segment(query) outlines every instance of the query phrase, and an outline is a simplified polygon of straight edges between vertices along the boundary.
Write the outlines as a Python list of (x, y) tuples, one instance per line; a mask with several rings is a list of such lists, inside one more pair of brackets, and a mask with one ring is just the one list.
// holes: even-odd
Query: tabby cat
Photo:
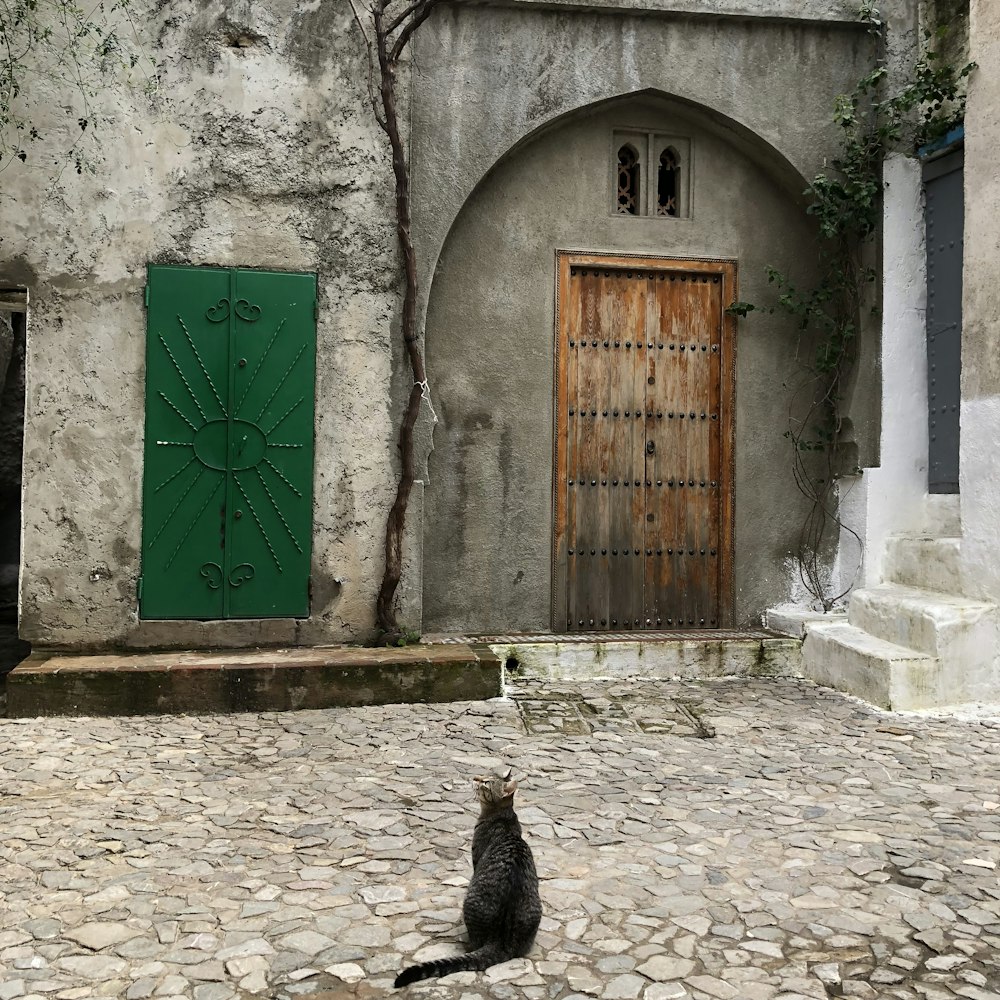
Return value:
[(473, 874), (463, 903), (463, 914), (472, 950), (468, 954), (428, 962), (407, 968), (398, 975), (394, 983), (397, 988), (428, 978), (443, 976), (462, 971), (482, 971), (496, 964), (526, 955), (533, 944), (542, 913), (537, 875), (531, 850), (522, 837), (521, 828), (513, 808), (513, 799), (517, 786), (508, 769), (505, 774), (474, 778), (474, 785), (481, 809), (475, 828), (472, 847)]

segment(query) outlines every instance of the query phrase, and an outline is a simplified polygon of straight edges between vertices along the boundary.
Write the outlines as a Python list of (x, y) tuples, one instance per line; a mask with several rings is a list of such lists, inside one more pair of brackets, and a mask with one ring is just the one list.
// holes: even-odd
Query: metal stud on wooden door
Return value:
[(646, 389), (651, 439), (655, 444), (648, 457), (648, 479), (652, 482), (647, 503), (647, 549), (659, 554), (646, 576), (647, 618), (673, 628), (713, 628), (719, 626), (722, 585), (719, 555), (722, 512), (718, 487), (723, 478), (720, 415), (721, 404), (722, 286), (720, 275), (674, 272), (659, 274), (651, 287), (647, 329), (657, 357), (649, 360), (650, 378)]
[(557, 362), (553, 614), (555, 627), (575, 630), (682, 628), (712, 628), (727, 623), (731, 532), (731, 342), (723, 312), (724, 296), (734, 294), (734, 267), (729, 263), (647, 261), (565, 254), (561, 255)]

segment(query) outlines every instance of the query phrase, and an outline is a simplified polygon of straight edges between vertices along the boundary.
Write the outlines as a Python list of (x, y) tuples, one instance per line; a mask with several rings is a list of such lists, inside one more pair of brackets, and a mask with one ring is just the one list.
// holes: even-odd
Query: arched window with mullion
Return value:
[(638, 154), (631, 144), (625, 143), (618, 151), (616, 210), (618, 214), (640, 215), (640, 162)]

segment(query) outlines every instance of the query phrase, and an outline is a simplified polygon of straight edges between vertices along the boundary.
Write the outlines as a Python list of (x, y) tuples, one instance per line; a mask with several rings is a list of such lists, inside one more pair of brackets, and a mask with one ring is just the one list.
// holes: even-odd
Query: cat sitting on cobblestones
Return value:
[(513, 808), (513, 799), (517, 786), (509, 769), (503, 776), (475, 777), (473, 783), (482, 809), (474, 831), (472, 848), (473, 874), (463, 903), (463, 914), (472, 951), (464, 955), (427, 962), (407, 968), (397, 976), (394, 985), (400, 987), (428, 978), (444, 976), (461, 971), (482, 971), (496, 964), (526, 955), (533, 944), (542, 913), (538, 879), (531, 850), (523, 839), (519, 822)]

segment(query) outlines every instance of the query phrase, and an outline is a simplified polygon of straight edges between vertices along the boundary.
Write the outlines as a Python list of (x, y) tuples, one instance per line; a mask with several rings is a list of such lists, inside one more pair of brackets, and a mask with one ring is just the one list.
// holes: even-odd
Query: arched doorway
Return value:
[[(594, 106), (523, 144), (491, 170), (462, 208), (441, 253), (428, 299), (427, 365), (440, 407), (425, 497), (424, 570), (424, 627), (429, 631), (564, 631), (571, 616), (559, 582), (559, 475), (568, 478), (567, 466), (559, 467), (558, 268), (566, 254), (739, 264), (740, 293), (732, 279), (712, 306), (715, 323), (732, 325), (724, 310), (734, 298), (765, 300), (767, 264), (807, 280), (813, 234), (781, 158), (752, 148), (741, 134), (706, 111), (666, 98), (642, 95)], [(694, 616), (693, 628), (749, 623), (789, 593), (788, 559), (803, 507), (790, 474), (784, 437), (789, 393), (783, 384), (795, 338), (789, 321), (775, 317), (759, 321), (735, 350), (727, 379), (735, 444), (725, 503), (732, 525), (732, 567), (714, 614)], [(629, 162), (636, 210), (622, 213), (620, 150), (627, 144), (636, 157)], [(629, 613), (630, 628), (666, 627), (667, 614), (647, 615), (645, 605), (639, 614)]]

